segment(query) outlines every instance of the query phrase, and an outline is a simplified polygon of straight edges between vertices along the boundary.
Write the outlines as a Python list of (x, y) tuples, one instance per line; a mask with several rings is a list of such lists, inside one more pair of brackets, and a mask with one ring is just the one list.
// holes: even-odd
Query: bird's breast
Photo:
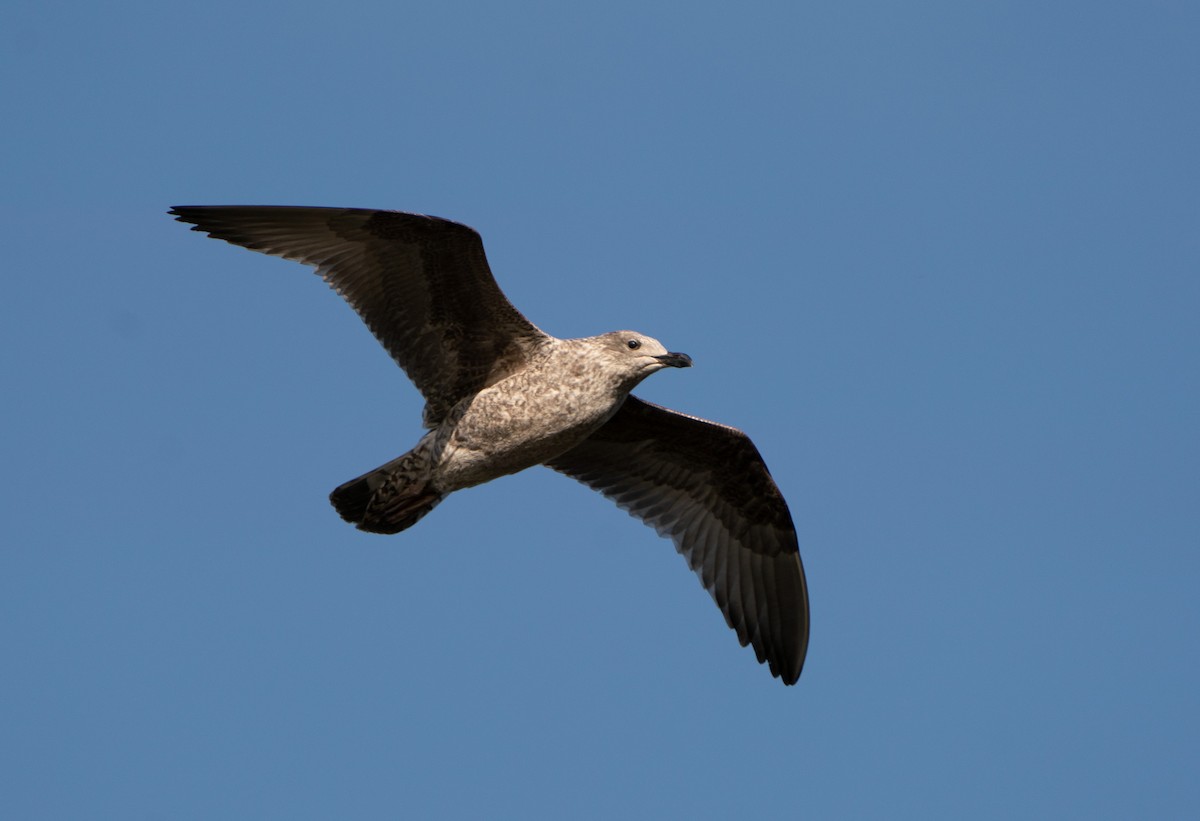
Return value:
[(625, 398), (620, 391), (589, 378), (585, 374), (560, 371), (549, 374), (530, 369), (510, 377), (462, 401), (446, 421), (446, 445), (442, 453), (439, 486), (447, 491), (477, 484), (542, 463), (572, 448), (612, 416)]

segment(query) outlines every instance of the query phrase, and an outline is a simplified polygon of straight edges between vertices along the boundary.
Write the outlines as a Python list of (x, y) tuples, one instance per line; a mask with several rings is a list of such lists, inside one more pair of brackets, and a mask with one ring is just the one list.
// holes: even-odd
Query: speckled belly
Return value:
[(570, 384), (536, 392), (513, 391), (511, 385), (502, 384), (482, 391), (453, 414), (439, 461), (436, 484), (445, 492), (475, 485), (537, 465), (574, 447), (613, 414), (623, 398), (610, 395), (589, 396)]

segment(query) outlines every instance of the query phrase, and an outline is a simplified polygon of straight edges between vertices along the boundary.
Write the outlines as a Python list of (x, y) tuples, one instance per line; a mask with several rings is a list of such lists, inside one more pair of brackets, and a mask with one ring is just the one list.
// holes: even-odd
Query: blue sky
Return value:
[[(66, 7), (12, 0), (0, 12), (3, 247), (0, 613), (0, 807), (8, 818), (783, 817), (839, 818), (1194, 817), (1200, 809), (1200, 332), (1200, 50), (1200, 11), (1191, 3), (494, 4), (145, 2)], [(696, 368), (659, 374), (638, 391), (645, 398), (746, 429), (762, 451), (795, 514), (813, 602), (812, 646), (800, 684), (785, 689), (741, 647), (671, 545), (585, 488), (541, 468), (454, 496), (415, 528), (394, 538), (361, 534), (340, 521), (325, 499), (330, 488), (405, 451), (419, 435), (420, 397), (348, 309), (307, 269), (201, 238), (164, 213), (175, 203), (270, 203), (394, 208), (451, 217), (480, 229), (501, 287), (536, 324), (561, 337), (636, 327), (695, 357)]]

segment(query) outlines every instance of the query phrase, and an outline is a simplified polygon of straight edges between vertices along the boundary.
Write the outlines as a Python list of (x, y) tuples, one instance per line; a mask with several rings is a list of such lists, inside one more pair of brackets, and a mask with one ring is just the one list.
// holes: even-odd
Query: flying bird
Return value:
[(559, 339), (540, 331), (508, 301), (492, 276), (479, 233), (465, 225), (435, 217), (385, 210), (278, 206), (176, 206), (169, 212), (196, 230), (244, 248), (308, 264), (347, 301), (424, 396), (424, 434), (411, 451), (334, 489), (329, 499), (342, 518), (367, 532), (393, 534), (411, 527), (452, 492), (542, 464), (595, 489), (673, 541), (738, 636), (786, 685), (797, 682), (805, 659), (809, 630), (808, 596), (795, 529), (785, 501), (754, 444), (742, 431), (639, 400), (629, 392), (653, 372), (692, 365), (690, 358), (637, 331), (617, 331), (587, 338)]

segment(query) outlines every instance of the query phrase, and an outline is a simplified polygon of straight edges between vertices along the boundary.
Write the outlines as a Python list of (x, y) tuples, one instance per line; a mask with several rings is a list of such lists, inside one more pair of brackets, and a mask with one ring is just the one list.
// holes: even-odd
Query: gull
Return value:
[(668, 351), (657, 339), (635, 331), (616, 331), (586, 338), (560, 339), (540, 331), (506, 299), (489, 269), (480, 235), (467, 225), (431, 216), (384, 210), (283, 206), (176, 206), (169, 212), (196, 231), (252, 250), (310, 265), (347, 302), (424, 396), (423, 435), (410, 451), (334, 489), (329, 498), (342, 518), (367, 532), (393, 534), (411, 527), (451, 493), (541, 464), (595, 489), (670, 540), (711, 595), (743, 646), (750, 645), (775, 677), (790, 685), (798, 681), (807, 651), (809, 624), (807, 588), (790, 511), (756, 447), (741, 430), (655, 405), (629, 393), (644, 379), (662, 369), (691, 367), (689, 355)]

